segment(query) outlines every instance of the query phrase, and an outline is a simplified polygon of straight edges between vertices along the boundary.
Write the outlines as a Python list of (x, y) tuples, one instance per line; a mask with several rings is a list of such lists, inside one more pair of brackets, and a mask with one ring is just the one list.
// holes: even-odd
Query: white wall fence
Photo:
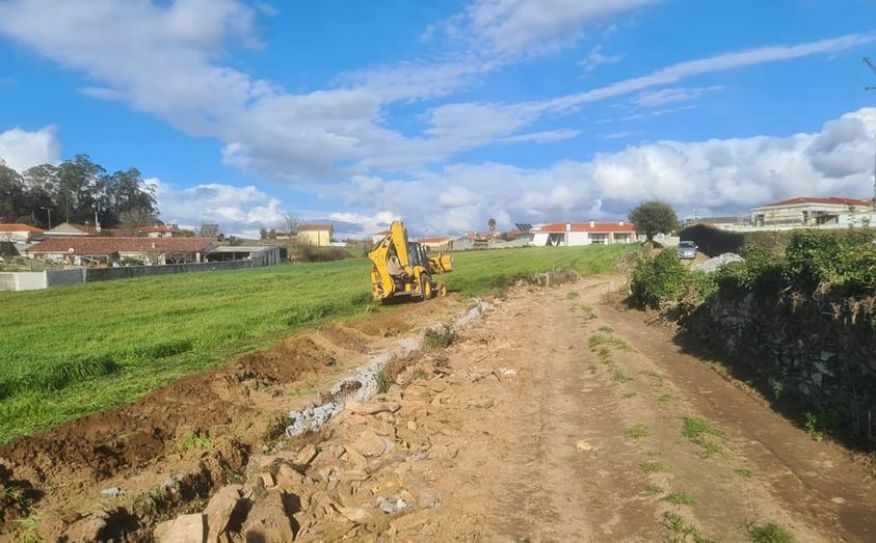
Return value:
[(82, 284), (88, 282), (114, 280), (138, 277), (206, 271), (231, 270), (261, 267), (269, 264), (264, 257), (253, 260), (237, 260), (221, 262), (177, 264), (158, 266), (139, 266), (108, 268), (84, 268), (64, 270), (49, 270), (42, 272), (0, 272), (0, 291), (19, 291), (44, 289), (55, 286)]

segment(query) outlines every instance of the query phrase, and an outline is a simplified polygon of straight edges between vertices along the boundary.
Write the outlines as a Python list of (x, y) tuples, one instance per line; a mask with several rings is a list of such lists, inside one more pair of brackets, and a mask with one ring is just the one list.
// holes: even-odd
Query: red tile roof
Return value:
[(146, 238), (124, 237), (73, 237), (71, 238), (51, 238), (37, 244), (27, 250), (32, 253), (68, 253), (82, 255), (109, 255), (116, 252), (138, 252), (179, 253), (206, 252), (214, 243), (211, 238)]
[(321, 231), (332, 230), (332, 225), (328, 224), (300, 224), (297, 229), (300, 231)]
[(873, 205), (873, 200), (867, 199), (859, 199), (839, 197), (796, 197), (766, 204), (757, 207), (764, 207), (786, 205), (791, 205), (809, 203), (843, 205), (866, 206)]
[(0, 223), (0, 231), (5, 232), (17, 232), (26, 231), (32, 233), (42, 233), (46, 231), (40, 228), (25, 224), (21, 223)]
[(179, 229), (166, 225), (160, 224), (155, 224), (153, 225), (149, 225), (142, 228), (142, 232), (175, 232)]
[(576, 232), (582, 232), (605, 233), (613, 232), (622, 233), (635, 233), (635, 227), (632, 223), (626, 222), (613, 222), (609, 223), (603, 222), (590, 223), (552, 223), (533, 228), (532, 232), (549, 233), (559, 233), (567, 231), (567, 224), (571, 225), (569, 231)]

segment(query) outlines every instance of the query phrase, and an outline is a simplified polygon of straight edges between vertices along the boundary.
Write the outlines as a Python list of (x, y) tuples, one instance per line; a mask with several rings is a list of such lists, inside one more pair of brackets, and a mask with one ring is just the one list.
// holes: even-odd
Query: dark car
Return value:
[(690, 241), (683, 241), (679, 243), (677, 248), (678, 256), (683, 259), (693, 259), (696, 257), (698, 246)]

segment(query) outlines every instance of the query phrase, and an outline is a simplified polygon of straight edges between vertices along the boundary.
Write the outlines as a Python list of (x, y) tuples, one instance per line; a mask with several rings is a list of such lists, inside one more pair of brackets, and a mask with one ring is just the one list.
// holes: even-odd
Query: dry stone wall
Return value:
[(874, 299), (860, 300), (812, 296), (806, 297), (796, 293), (757, 298), (752, 292), (742, 296), (715, 295), (700, 306), (684, 323), (687, 334), (717, 350), (728, 365), (754, 375), (769, 395), (775, 398), (790, 397), (812, 413), (822, 424), (839, 426), (857, 436), (873, 438), (874, 426), (872, 419), (876, 411), (876, 328), (871, 320)]

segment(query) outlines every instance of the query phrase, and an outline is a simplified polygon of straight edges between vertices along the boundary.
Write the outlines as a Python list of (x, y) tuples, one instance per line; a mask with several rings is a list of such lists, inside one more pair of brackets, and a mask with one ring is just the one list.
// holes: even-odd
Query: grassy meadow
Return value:
[[(93, 411), (126, 403), (173, 380), (235, 360), (242, 353), (267, 346), (299, 330), (338, 320), (358, 318), (374, 311), (393, 311), (392, 306), (382, 308), (371, 302), (367, 259), (359, 258), (336, 262), (289, 265), (249, 270), (210, 272), (125, 280), (16, 293), (0, 292), (0, 443)], [(612, 271), (616, 259), (635, 248), (630, 246), (597, 246), (574, 248), (538, 248), (483, 251), (454, 254), (456, 271), (442, 277), (450, 291), (465, 296), (483, 295), (502, 288), (518, 277), (526, 277), (557, 267), (573, 268), (585, 275)]]

